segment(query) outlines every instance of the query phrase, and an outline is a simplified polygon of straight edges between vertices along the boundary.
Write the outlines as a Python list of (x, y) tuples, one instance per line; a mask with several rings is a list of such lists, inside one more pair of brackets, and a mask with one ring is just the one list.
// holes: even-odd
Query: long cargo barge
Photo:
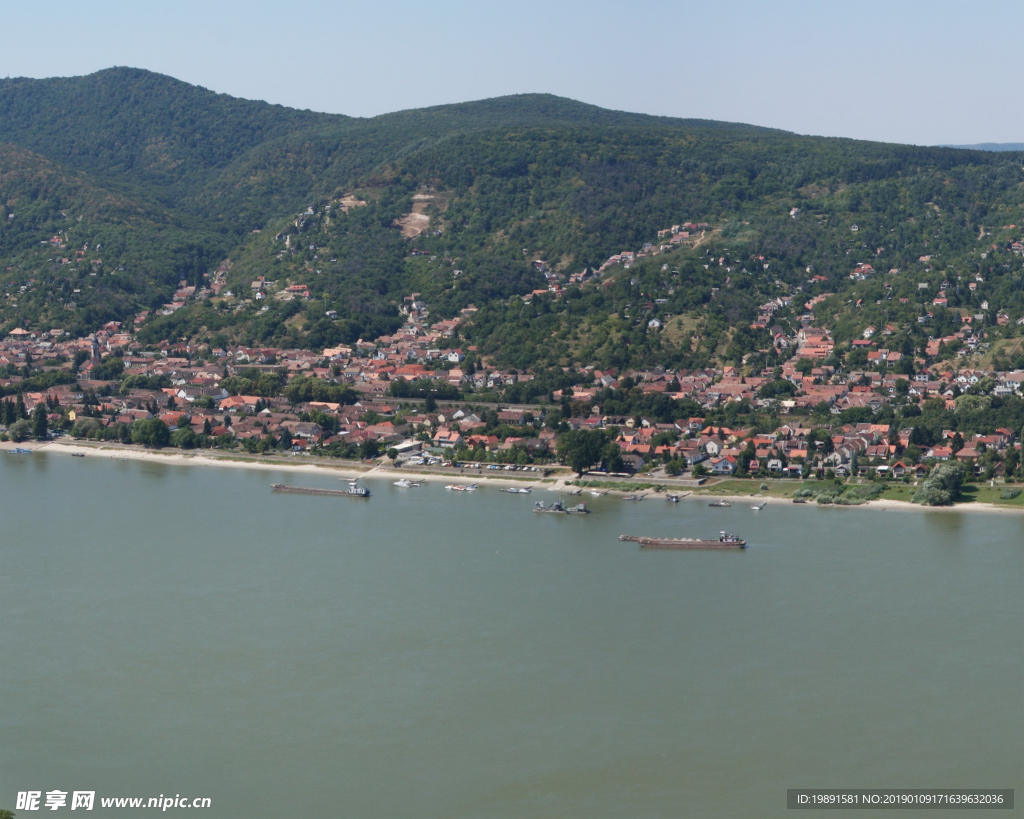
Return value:
[(662, 538), (628, 535), (620, 535), (619, 540), (637, 542), (642, 549), (746, 549), (746, 541), (736, 536), (721, 532), (719, 538), (715, 540), (683, 538)]
[(368, 489), (357, 485), (354, 482), (349, 485), (348, 489), (343, 490), (293, 486), (281, 484), (271, 484), (272, 490), (276, 492), (305, 494), (329, 496), (337, 496), (361, 498), (370, 498), (370, 493)]

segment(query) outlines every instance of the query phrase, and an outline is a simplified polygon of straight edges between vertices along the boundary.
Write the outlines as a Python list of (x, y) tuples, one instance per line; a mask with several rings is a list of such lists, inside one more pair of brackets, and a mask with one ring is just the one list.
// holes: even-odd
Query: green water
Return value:
[[(1024, 516), (805, 508), (774, 502), (758, 514), (743, 504), (712, 510), (703, 501), (626, 503), (614, 498), (587, 499), (595, 513), (585, 518), (533, 515), (533, 502), (551, 494), (450, 493), (435, 485), (405, 490), (371, 480), (372, 500), (271, 494), (271, 480), (338, 487), (336, 479), (237, 469), (171, 466), (41, 453), (0, 459), (0, 807), (13, 809), (16, 790), (95, 790), (98, 796), (207, 795), (210, 817), (786, 817), (785, 790), (796, 787), (1024, 787)], [(616, 539), (620, 533), (713, 536), (722, 528), (747, 536), (746, 552), (643, 552)], [(155, 811), (100, 810), (91, 816), (144, 816)]]

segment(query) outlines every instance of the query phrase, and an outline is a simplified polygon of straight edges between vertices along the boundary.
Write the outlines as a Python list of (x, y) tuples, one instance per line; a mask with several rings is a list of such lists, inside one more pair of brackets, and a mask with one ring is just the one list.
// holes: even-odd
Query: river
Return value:
[[(14, 809), (15, 791), (96, 791), (95, 817), (147, 815), (147, 811), (100, 809), (99, 797), (176, 795), (211, 798), (210, 817), (411, 817), (785, 817), (787, 787), (1024, 787), (1024, 515), (811, 508), (773, 501), (760, 513), (743, 503), (715, 510), (702, 501), (628, 503), (614, 497), (586, 498), (594, 513), (585, 517), (534, 515), (533, 503), (552, 494), (452, 493), (435, 484), (407, 490), (370, 478), (371, 500), (272, 494), (271, 480), (338, 488), (333, 478), (231, 468), (178, 466), (47, 453), (0, 458), (0, 808)], [(741, 552), (648, 552), (617, 540), (619, 533), (713, 537), (722, 528), (747, 537), (751, 547)]]

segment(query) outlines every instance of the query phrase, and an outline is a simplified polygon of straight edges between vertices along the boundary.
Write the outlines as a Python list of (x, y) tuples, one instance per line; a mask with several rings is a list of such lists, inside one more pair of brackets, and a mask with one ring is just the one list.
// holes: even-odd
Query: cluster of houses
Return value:
[[(864, 476), (870, 473), (901, 479), (905, 477), (922, 477), (930, 468), (921, 459), (937, 461), (959, 460), (980, 475), (986, 467), (978, 460), (987, 450), (1004, 457), (1009, 449), (1021, 450), (1013, 429), (1001, 428), (991, 435), (975, 435), (959, 442), (954, 431), (944, 431), (943, 444), (926, 448), (916, 457), (902, 457), (911, 445), (914, 428), (905, 428), (894, 434), (888, 424), (861, 423), (831, 426), (828, 436), (823, 438), (818, 430), (800, 422), (786, 423), (769, 434), (755, 434), (748, 430), (704, 425), (704, 418), (696, 417), (677, 421), (672, 424), (656, 424), (645, 421), (621, 432), (617, 439), (627, 461), (634, 467), (645, 462), (679, 460), (688, 468), (701, 464), (709, 475), (730, 476), (739, 473), (785, 477), (799, 477), (831, 470), (837, 477)], [(1005, 463), (1001, 457), (991, 464), (992, 477), (1004, 476)], [(660, 443), (675, 434), (681, 435), (675, 443)]]
[[(609, 257), (596, 269), (588, 268), (568, 276), (568, 285), (582, 285), (597, 279), (603, 274), (612, 269), (620, 266), (625, 269), (630, 269), (637, 261), (682, 247), (695, 245), (711, 227), (709, 223), (688, 221), (657, 231), (658, 244), (646, 241), (640, 249), (633, 251), (622, 251)], [(547, 287), (538, 289), (522, 296), (522, 300), (528, 303), (538, 296), (552, 296), (556, 298), (564, 296), (564, 275), (551, 269), (546, 261), (538, 260), (533, 262), (534, 268), (545, 277)], [(655, 329), (662, 325), (659, 321), (650, 326)]]
[(628, 269), (637, 261), (644, 258), (685, 246), (693, 246), (702, 238), (710, 227), (709, 223), (701, 222), (697, 223), (687, 222), (657, 231), (658, 245), (648, 242), (638, 251), (623, 251), (608, 258), (598, 269), (598, 274), (620, 265)]
[[(402, 300), (403, 325), (393, 334), (315, 352), (295, 349), (237, 347), (222, 349), (178, 343), (145, 349), (129, 329), (114, 321), (84, 338), (68, 338), (60, 328), (41, 332), (18, 327), (0, 341), (0, 365), (8, 372), (76, 369), (77, 382), (23, 393), (28, 409), (46, 403), (56, 422), (74, 421), (88, 413), (103, 425), (160, 417), (169, 427), (242, 442), (289, 438), (293, 450), (369, 441), (407, 454), (425, 446), (439, 451), (482, 451), (498, 457), (512, 449), (543, 458), (557, 449), (555, 432), (540, 425), (542, 408), (504, 408), (497, 412), (505, 437), (465, 405), (451, 402), (430, 414), (399, 407), (392, 388), (396, 380), (428, 380), (465, 390), (490, 391), (532, 379), (534, 375), (496, 367), (471, 346), (455, 347), (458, 325), (477, 311), (470, 305), (454, 318), (434, 322), (419, 292)], [(563, 420), (574, 428), (615, 428), (624, 463), (636, 470), (653, 461), (673, 461), (723, 475), (739, 471), (780, 475), (803, 474), (810, 464), (842, 475), (867, 468), (899, 477), (920, 470), (919, 459), (977, 461), (984, 453), (1019, 448), (1014, 430), (1000, 429), (991, 435), (946, 441), (903, 459), (909, 440), (907, 429), (894, 436), (886, 424), (830, 425), (831, 440), (809, 439), (811, 429), (795, 420), (768, 434), (707, 426), (701, 416), (669, 423), (605, 416), (596, 400), (601, 389), (620, 387), (627, 377), (640, 391), (691, 400), (709, 413), (731, 402), (742, 402), (795, 419), (812, 411), (837, 416), (854, 407), (877, 411), (892, 401), (939, 399), (952, 411), (957, 395), (987, 378), (992, 396), (1023, 395), (1024, 371), (987, 372), (916, 360), (910, 376), (891, 371), (903, 355), (883, 345), (896, 328), (868, 326), (852, 346), (866, 349), (871, 370), (847, 371), (827, 365), (836, 348), (828, 330), (814, 326), (812, 299), (794, 337), (772, 329), (775, 349), (793, 355), (782, 367), (751, 371), (751, 367), (669, 371), (659, 368), (622, 372), (585, 367), (577, 373), (582, 383), (569, 395), (553, 392), (553, 400), (571, 399), (575, 417)], [(314, 400), (294, 405), (281, 396), (231, 395), (222, 382), (241, 374), (275, 374), (286, 381), (300, 377), (349, 386), (360, 398), (354, 406)], [(130, 389), (123, 395), (100, 378), (110, 357), (122, 359), (126, 376), (162, 377), (160, 389)], [(941, 344), (958, 341), (973, 350), (981, 337), (966, 321), (958, 334), (933, 341), (928, 357), (938, 354)], [(769, 328), (775, 311), (790, 305), (787, 297), (761, 304), (757, 326)], [(685, 242), (706, 225), (684, 223), (658, 233)], [(207, 294), (182, 281), (170, 308)], [(230, 267), (224, 265), (213, 275), (211, 288), (219, 290)], [(792, 385), (783, 393), (761, 389), (782, 379)], [(0, 386), (15, 389), (24, 375), (8, 375)], [(635, 254), (620, 254), (605, 264), (628, 264)], [(266, 292), (267, 281), (253, 281), (253, 293)], [(546, 264), (538, 262), (538, 270), (548, 276)]]

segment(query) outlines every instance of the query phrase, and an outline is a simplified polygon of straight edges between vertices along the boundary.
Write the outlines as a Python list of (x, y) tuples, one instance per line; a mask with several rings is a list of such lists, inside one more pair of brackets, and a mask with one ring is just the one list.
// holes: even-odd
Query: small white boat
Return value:
[(500, 491), (507, 493), (514, 494), (531, 494), (531, 488), (520, 488), (512, 487), (510, 488), (502, 488)]
[(476, 491), (477, 487), (477, 484), (465, 485), (456, 485), (453, 484), (444, 486), (446, 490), (463, 491)]
[(607, 495), (608, 491), (589, 490), (591, 495), (597, 497), (601, 497)]
[(398, 480), (394, 482), (394, 485), (401, 488), (414, 488), (422, 486), (422, 481), (411, 481), (408, 479), (403, 478)]
[(760, 511), (768, 505), (768, 501), (764, 501), (766, 502), (750, 507), (755, 511)]
[(355, 497), (370, 498), (370, 490), (365, 487), (359, 486), (356, 479), (349, 480), (349, 483), (346, 492), (347, 495)]

